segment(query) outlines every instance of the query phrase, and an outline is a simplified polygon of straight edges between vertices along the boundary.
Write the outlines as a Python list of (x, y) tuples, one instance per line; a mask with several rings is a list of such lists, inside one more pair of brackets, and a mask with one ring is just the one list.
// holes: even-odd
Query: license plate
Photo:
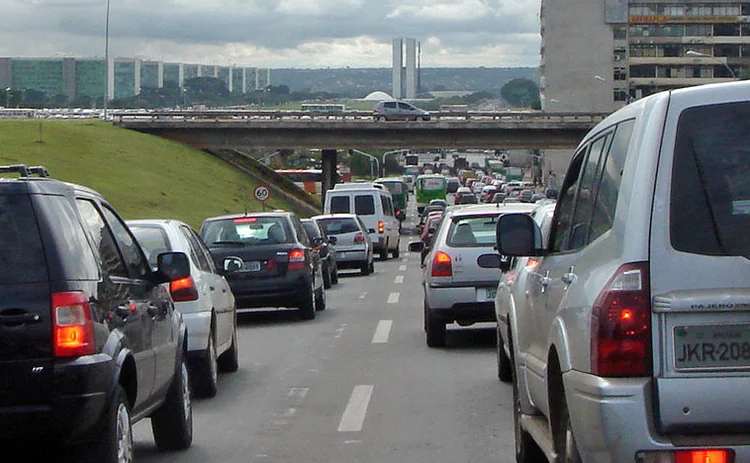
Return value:
[(336, 256), (338, 259), (342, 259), (346, 257), (346, 253), (344, 252), (338, 252), (337, 251)]
[(259, 261), (251, 261), (247, 262), (243, 262), (243, 270), (248, 271), (254, 272), (262, 270), (261, 269), (261, 262)]
[(697, 369), (750, 368), (750, 325), (745, 323), (740, 325), (708, 325), (674, 326), (674, 348), (675, 368), (680, 369)]
[(487, 301), (494, 300), (497, 292), (497, 288), (477, 288), (477, 300), (481, 302), (482, 301)]

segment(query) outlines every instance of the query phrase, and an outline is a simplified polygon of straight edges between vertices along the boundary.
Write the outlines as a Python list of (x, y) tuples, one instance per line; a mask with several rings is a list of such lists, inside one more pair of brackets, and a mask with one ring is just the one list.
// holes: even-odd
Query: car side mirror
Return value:
[(376, 230), (372, 228), (368, 229), (368, 234), (376, 233)]
[(190, 276), (190, 263), (186, 254), (182, 252), (165, 252), (158, 255), (157, 260), (157, 269), (155, 273), (157, 277), (157, 283), (164, 283), (186, 278)]
[(311, 239), (311, 244), (315, 247), (322, 245), (324, 242), (324, 241), (323, 237), (315, 237)]
[(397, 211), (395, 215), (398, 220), (401, 221), (405, 220), (406, 219), (406, 215), (404, 211), (400, 210), (398, 211)]
[(337, 243), (337, 237), (333, 236), (330, 236), (328, 239), (330, 244), (332, 245), (336, 245)]
[(414, 242), (409, 242), (408, 247), (409, 251), (412, 252), (422, 252), (422, 251), (425, 247), (425, 243), (421, 241), (412, 241)]
[(500, 217), (496, 226), (496, 231), (497, 251), (501, 254), (511, 257), (530, 256), (539, 256), (544, 255), (544, 250), (542, 247), (542, 242), (541, 231), (529, 214), (517, 214), (505, 214)]
[(418, 206), (417, 208), (418, 214), (422, 214), (425, 208), (425, 206)]
[(231, 256), (224, 259), (222, 263), (222, 269), (225, 275), (227, 275), (238, 271), (242, 269), (243, 263), (242, 258)]

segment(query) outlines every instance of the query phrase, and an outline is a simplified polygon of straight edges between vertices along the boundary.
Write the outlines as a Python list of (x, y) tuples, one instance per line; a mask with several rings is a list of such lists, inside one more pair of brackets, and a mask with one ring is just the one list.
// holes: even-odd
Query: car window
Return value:
[(410, 111), (414, 111), (416, 108), (406, 103), (400, 102), (398, 104), (399, 109), (404, 110)]
[(0, 280), (4, 283), (27, 283), (47, 280), (47, 265), (41, 238), (34, 215), (29, 195), (1, 195), (0, 200), (0, 245)]
[(146, 278), (150, 272), (150, 269), (137, 242), (133, 237), (124, 222), (111, 209), (105, 205), (103, 207), (103, 213), (121, 251), (124, 262), (129, 271), (130, 277), (142, 279)]
[(375, 215), (374, 195), (356, 195), (354, 198), (355, 209), (354, 213), (358, 215)]
[(108, 276), (117, 276), (127, 278), (129, 274), (118, 249), (115, 243), (115, 239), (98, 209), (90, 200), (82, 199), (78, 199), (76, 203), (86, 226), (94, 246), (98, 251), (98, 257), (102, 269)]
[(349, 196), (333, 196), (330, 200), (330, 213), (350, 213)]
[(261, 217), (241, 217), (233, 219), (218, 220), (207, 223), (201, 233), (205, 242), (210, 245), (217, 243), (239, 243), (248, 245), (278, 244), (291, 242), (292, 233), (285, 219), (281, 217), (263, 216)]
[(679, 118), (674, 156), (670, 205), (670, 233), (672, 245), (678, 250), (690, 253), (727, 256), (741, 256), (750, 257), (750, 234), (745, 232), (750, 229), (750, 127), (750, 103), (744, 102), (698, 107), (685, 110)]
[(577, 153), (572, 160), (565, 179), (557, 206), (550, 237), (551, 251), (564, 251), (568, 250), (568, 243), (569, 231), (572, 221), (575, 196), (579, 182), (579, 177), (585, 157), (587, 153), (588, 146)]
[(447, 235), (446, 245), (454, 247), (495, 246), (495, 232), (497, 221), (497, 215), (488, 216), (454, 217), (451, 222)]
[(188, 242), (190, 247), (191, 253), (197, 265), (202, 271), (209, 272), (213, 272), (213, 268), (211, 264), (211, 261), (203, 251), (201, 244), (200, 239), (191, 228), (181, 224), (178, 228)]
[(395, 102), (386, 102), (382, 105), (386, 108), (391, 109), (395, 109), (397, 106)]
[[(291, 218), (291, 222), (297, 236), (298, 241), (306, 246), (311, 246), (310, 236), (307, 233), (300, 219), (294, 214)], [(292, 242), (294, 240), (290, 237), (288, 242)]]
[(129, 228), (133, 232), (146, 256), (149, 263), (153, 268), (157, 263), (157, 258), (160, 253), (172, 251), (172, 249), (165, 231), (160, 227), (134, 225)]
[(320, 231), (315, 223), (311, 221), (303, 221), (303, 225), (305, 230), (310, 238), (320, 237), (321, 235)]
[(334, 218), (330, 219), (323, 219), (319, 221), (325, 231), (329, 235), (335, 235), (360, 231), (360, 229), (356, 221), (352, 218)]

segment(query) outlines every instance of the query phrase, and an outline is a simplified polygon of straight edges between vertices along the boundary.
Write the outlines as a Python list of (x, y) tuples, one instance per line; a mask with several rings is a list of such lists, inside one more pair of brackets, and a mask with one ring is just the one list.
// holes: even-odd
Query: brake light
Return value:
[(377, 227), (378, 233), (384, 233), (385, 230), (384, 223), (383, 221), (378, 221), (378, 225)]
[(267, 262), (267, 270), (270, 271), (274, 270), (274, 269), (276, 265), (276, 261), (273, 259), (269, 259)]
[(258, 220), (257, 219), (256, 217), (245, 217), (241, 218), (237, 218), (232, 221), (235, 223), (254, 223)]
[(364, 234), (360, 233), (357, 233), (354, 237), (354, 242), (357, 243), (361, 243), (365, 242), (365, 238)]
[(675, 452), (675, 463), (728, 463), (734, 460), (733, 455), (729, 450), (704, 449), (702, 450), (683, 450)]
[(446, 252), (440, 251), (436, 253), (433, 259), (431, 271), (431, 275), (434, 277), (448, 277), (452, 276), (452, 269), (451, 258)]
[(191, 276), (185, 278), (173, 281), (170, 284), (170, 292), (172, 297), (175, 302), (193, 301), (198, 299), (199, 295), (194, 280)]
[(85, 294), (80, 291), (52, 293), (53, 335), (54, 353), (55, 357), (71, 357), (94, 354), (95, 350), (94, 329), (88, 300)]
[(526, 269), (530, 271), (538, 267), (539, 266), (539, 262), (537, 259), (529, 258), (527, 261), (526, 265)]
[(300, 270), (304, 268), (305, 264), (305, 254), (303, 250), (299, 249), (294, 249), (289, 252), (289, 259), (288, 270)]
[(648, 264), (643, 262), (622, 265), (598, 296), (592, 309), (591, 344), (591, 362), (593, 373), (607, 377), (628, 377), (647, 376), (651, 374), (651, 308)]

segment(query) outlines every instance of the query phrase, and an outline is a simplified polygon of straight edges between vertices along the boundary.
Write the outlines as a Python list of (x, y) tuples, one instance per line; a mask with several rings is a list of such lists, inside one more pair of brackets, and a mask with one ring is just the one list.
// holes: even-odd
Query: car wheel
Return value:
[(429, 121), (429, 117), (425, 116), (423, 116), (419, 118), (419, 120), (424, 121)]
[(429, 347), (442, 347), (445, 345), (446, 329), (446, 325), (444, 321), (434, 315), (432, 310), (425, 310), (426, 318), (426, 323), (427, 327), (426, 334), (426, 342)]
[(392, 253), (393, 258), (399, 258), (400, 254), (400, 241), (398, 241), (396, 246)]
[(213, 397), (217, 394), (218, 370), (216, 348), (212, 329), (208, 338), (208, 344), (204, 354), (197, 362), (192, 377), (193, 390), (197, 397)]
[(182, 450), (190, 447), (193, 435), (193, 424), (192, 407), (188, 373), (185, 362), (184, 352), (180, 352), (181, 357), (179, 370), (175, 374), (167, 394), (165, 401), (159, 409), (151, 415), (151, 424), (156, 445), (159, 450)]
[(375, 119), (377, 121), (384, 121), (387, 119), (383, 116), (376, 116)]
[(546, 461), (546, 457), (534, 441), (529, 433), (522, 429), (521, 424), (521, 405), (520, 396), (518, 388), (517, 380), (512, 381), (513, 401), (513, 416), (515, 449), (516, 459), (516, 463), (534, 463)]
[(576, 440), (573, 433), (571, 422), (564, 391), (563, 389), (562, 394), (560, 416), (558, 424), (558, 431), (555, 437), (555, 446), (558, 451), (559, 459), (560, 463), (581, 463), (582, 461), (577, 446)]
[(322, 286), (316, 293), (316, 298), (315, 305), (316, 311), (322, 311), (326, 309), (326, 295), (325, 290)]
[(334, 265), (334, 266), (331, 273), (331, 281), (333, 285), (338, 284), (339, 280), (338, 273), (337, 265)]
[(501, 329), (498, 324), (497, 331), (497, 363), (498, 379), (503, 382), (508, 383), (512, 380), (512, 366), (510, 360), (505, 352), (504, 345), (501, 335)]
[(331, 272), (327, 265), (325, 265), (323, 271), (323, 285), (324, 289), (328, 289), (332, 286), (331, 277)]
[(375, 269), (374, 268), (374, 261), (372, 260), (370, 260), (369, 265), (369, 271), (370, 273), (374, 273)]
[(315, 318), (315, 314), (316, 292), (314, 288), (314, 282), (312, 282), (309, 291), (301, 305), (299, 307), (299, 314), (302, 319), (307, 320), (311, 320)]
[(370, 264), (368, 261), (364, 261), (361, 265), (361, 274), (364, 276), (366, 276), (370, 274), (371, 273), (371, 269)]
[(239, 366), (238, 359), (238, 344), (237, 340), (236, 317), (235, 313), (235, 321), (233, 329), (232, 339), (230, 348), (219, 357), (217, 362), (218, 364), (219, 371), (224, 372), (236, 372)]
[(389, 242), (386, 242), (384, 246), (381, 249), (379, 253), (380, 260), (384, 261), (388, 259), (388, 252), (389, 254), (388, 247)]
[(105, 427), (100, 434), (101, 440), (89, 445), (83, 445), (75, 449), (74, 461), (88, 461), (104, 463), (133, 463), (134, 455), (131, 417), (126, 393), (122, 386), (118, 384), (115, 389), (105, 423)]

